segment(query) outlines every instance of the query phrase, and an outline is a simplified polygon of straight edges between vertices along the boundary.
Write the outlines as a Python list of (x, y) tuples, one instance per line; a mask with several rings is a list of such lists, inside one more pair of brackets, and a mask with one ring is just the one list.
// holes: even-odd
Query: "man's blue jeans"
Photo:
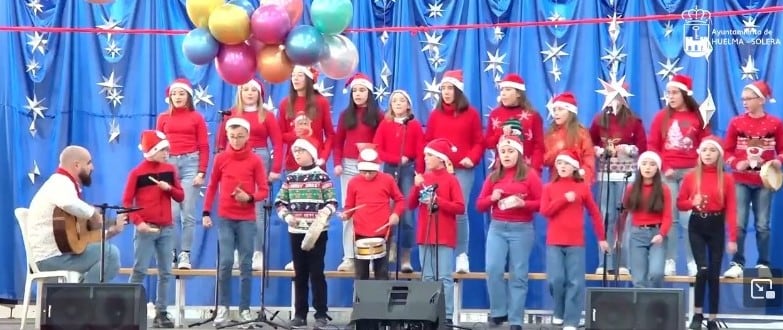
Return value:
[[(46, 259), (36, 262), (40, 271), (57, 271), (61, 270), (74, 271), (83, 274), (82, 281), (86, 283), (96, 283), (100, 282), (101, 259), (100, 247), (100, 243), (94, 243), (88, 245), (82, 254), (64, 254)], [(116, 277), (119, 272), (120, 264), (119, 249), (114, 245), (106, 243), (105, 248), (105, 257), (104, 278), (105, 282), (109, 282)]]

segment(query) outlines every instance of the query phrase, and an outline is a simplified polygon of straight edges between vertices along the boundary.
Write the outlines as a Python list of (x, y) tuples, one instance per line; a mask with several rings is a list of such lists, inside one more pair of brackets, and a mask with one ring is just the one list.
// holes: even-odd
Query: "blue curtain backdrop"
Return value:
[[(183, 35), (161, 35), (41, 33), (29, 32), (0, 32), (0, 44), (6, 46), (0, 69), (6, 82), (0, 92), (1, 126), (0, 156), (0, 216), (4, 228), (0, 232), (0, 298), (21, 298), (24, 275), (24, 249), (12, 209), (26, 206), (42, 182), (56, 169), (59, 151), (67, 144), (82, 144), (92, 151), (95, 163), (94, 186), (85, 190), (86, 200), (96, 203), (119, 203), (127, 172), (142, 159), (137, 147), (140, 131), (153, 127), (157, 114), (165, 109), (164, 89), (176, 76), (190, 79), (197, 90), (197, 106), (215, 132), (220, 110), (230, 107), (236, 90), (221, 81), (212, 66), (193, 66), (180, 52)], [(525, 77), (531, 102), (546, 117), (545, 103), (556, 93), (571, 90), (578, 97), (581, 123), (589, 123), (603, 102), (598, 78), (623, 77), (630, 83), (632, 108), (649, 124), (655, 112), (663, 106), (661, 98), (668, 76), (677, 72), (693, 76), (696, 99), (702, 101), (710, 90), (718, 109), (712, 121), (715, 132), (723, 136), (729, 119), (741, 111), (740, 91), (752, 79), (762, 79), (783, 91), (782, 55), (780, 45), (716, 45), (710, 59), (688, 57), (683, 51), (683, 20), (619, 23), (619, 36), (610, 38), (610, 24), (432, 31), (411, 33), (349, 33), (360, 51), (360, 70), (374, 79), (376, 96), (385, 108), (390, 90), (406, 89), (413, 97), (416, 117), (425, 122), (437, 98), (435, 84), (446, 69), (464, 69), (467, 98), (485, 116), (497, 103), (495, 82), (506, 73), (517, 72)], [(693, 0), (611, 1), (544, 0), (418, 1), (354, 1), (353, 28), (518, 22), (599, 18), (675, 14), (697, 7), (713, 11), (752, 9), (780, 5), (780, 1), (760, 0), (697, 1)], [(183, 0), (116, 0), (112, 5), (94, 6), (80, 0), (42, 0), (39, 7), (26, 5), (24, 0), (0, 3), (0, 26), (71, 27), (103, 27), (186, 30), (192, 28), (185, 12)], [(783, 15), (753, 14), (712, 19), (713, 29), (724, 31), (756, 28), (772, 38), (783, 38)], [(215, 269), (216, 231), (197, 226), (193, 267)], [(272, 217), (270, 267), (280, 270), (290, 259), (285, 225)], [(471, 265), (474, 271), (483, 270), (485, 215), (471, 211)], [(214, 284), (212, 278), (188, 279), (187, 305), (212, 305)], [(742, 308), (742, 287), (724, 286), (722, 311), (733, 313), (777, 313)], [(348, 100), (343, 81), (322, 80), (324, 88), (333, 103), (332, 114), (335, 122)], [(329, 280), (329, 306), (350, 306), (352, 280)], [(467, 281), (463, 303), (466, 308), (488, 307), (484, 281)], [(290, 281), (273, 279), (266, 295), (268, 305), (285, 306), (290, 305)], [(545, 222), (538, 217), (536, 244), (531, 261), (530, 272), (544, 272)], [(543, 281), (531, 281), (527, 306), (541, 310), (552, 304)], [(340, 226), (332, 226), (327, 256), (327, 269), (335, 269), (341, 260)], [(132, 266), (132, 228), (111, 241), (122, 250), (122, 267)], [(592, 230), (588, 230), (588, 272), (597, 266), (596, 245)], [(783, 240), (772, 239), (773, 266), (782, 267)], [(268, 86), (275, 106), (287, 94), (288, 84)], [(756, 259), (754, 232), (750, 229), (747, 240), (749, 262)], [(772, 220), (773, 237), (783, 236), (783, 226)], [(783, 211), (776, 202), (771, 217), (777, 220)], [(484, 180), (486, 163), (477, 170), (477, 179)], [(770, 105), (769, 112), (781, 116), (780, 106)], [(310, 23), (307, 8), (301, 23)], [(472, 196), (477, 194), (481, 184), (476, 184)], [(253, 303), (258, 305), (258, 294), (253, 294)], [(156, 279), (146, 280), (152, 287)], [(257, 280), (253, 292), (259, 292)]]

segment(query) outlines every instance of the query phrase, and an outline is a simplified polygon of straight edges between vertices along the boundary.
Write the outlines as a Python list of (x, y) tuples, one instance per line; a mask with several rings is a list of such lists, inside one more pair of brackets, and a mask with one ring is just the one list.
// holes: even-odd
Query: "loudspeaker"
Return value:
[(384, 326), (399, 326), (408, 329), (438, 329), (445, 321), (445, 303), (442, 282), (402, 281), (356, 280), (355, 285), (355, 296), (353, 309), (351, 317), (351, 323), (357, 329), (378, 329)]
[(147, 329), (147, 321), (146, 294), (142, 284), (108, 284), (45, 283), (40, 294), (42, 301), (41, 316), (41, 329), (63, 330), (70, 329), (102, 329), (132, 330)]
[(586, 329), (601, 330), (679, 330), (685, 328), (685, 297), (683, 289), (653, 288), (604, 288), (594, 287), (587, 289)]

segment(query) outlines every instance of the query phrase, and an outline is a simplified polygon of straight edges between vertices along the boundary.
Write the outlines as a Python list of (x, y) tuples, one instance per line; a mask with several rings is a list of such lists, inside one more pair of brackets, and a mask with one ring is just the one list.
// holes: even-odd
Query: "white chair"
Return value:
[(24, 329), (28, 313), (29, 303), (33, 281), (37, 282), (37, 291), (35, 325), (36, 330), (40, 328), (41, 295), (43, 290), (43, 280), (48, 279), (55, 279), (60, 283), (74, 283), (79, 281), (80, 273), (72, 271), (40, 271), (37, 265), (30, 257), (30, 246), (27, 237), (27, 223), (26, 219), (28, 214), (28, 208), (17, 208), (14, 212), (20, 228), (26, 252), (26, 260), (27, 267), (24, 293), (23, 310), (20, 329)]

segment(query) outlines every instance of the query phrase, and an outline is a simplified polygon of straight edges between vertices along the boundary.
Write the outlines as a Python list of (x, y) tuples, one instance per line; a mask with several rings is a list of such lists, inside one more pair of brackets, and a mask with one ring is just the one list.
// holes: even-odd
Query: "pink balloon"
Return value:
[(302, 16), (303, 12), (304, 5), (302, 0), (261, 0), (261, 5), (277, 5), (287, 10), (291, 25), (292, 26), (296, 26)]
[(227, 82), (234, 85), (241, 85), (248, 82), (254, 77), (256, 66), (256, 57), (251, 45), (242, 43), (235, 45), (222, 45), (220, 50), (215, 60), (216, 65), (216, 69), (219, 75)]
[(277, 5), (264, 5), (255, 10), (251, 18), (251, 30), (255, 39), (267, 45), (275, 45), (284, 43), (287, 36), (292, 27), (288, 13), (286, 9)]
[(265, 44), (255, 39), (254, 35), (246, 41), (251, 47), (253, 50), (255, 54), (257, 54), (264, 48)]

